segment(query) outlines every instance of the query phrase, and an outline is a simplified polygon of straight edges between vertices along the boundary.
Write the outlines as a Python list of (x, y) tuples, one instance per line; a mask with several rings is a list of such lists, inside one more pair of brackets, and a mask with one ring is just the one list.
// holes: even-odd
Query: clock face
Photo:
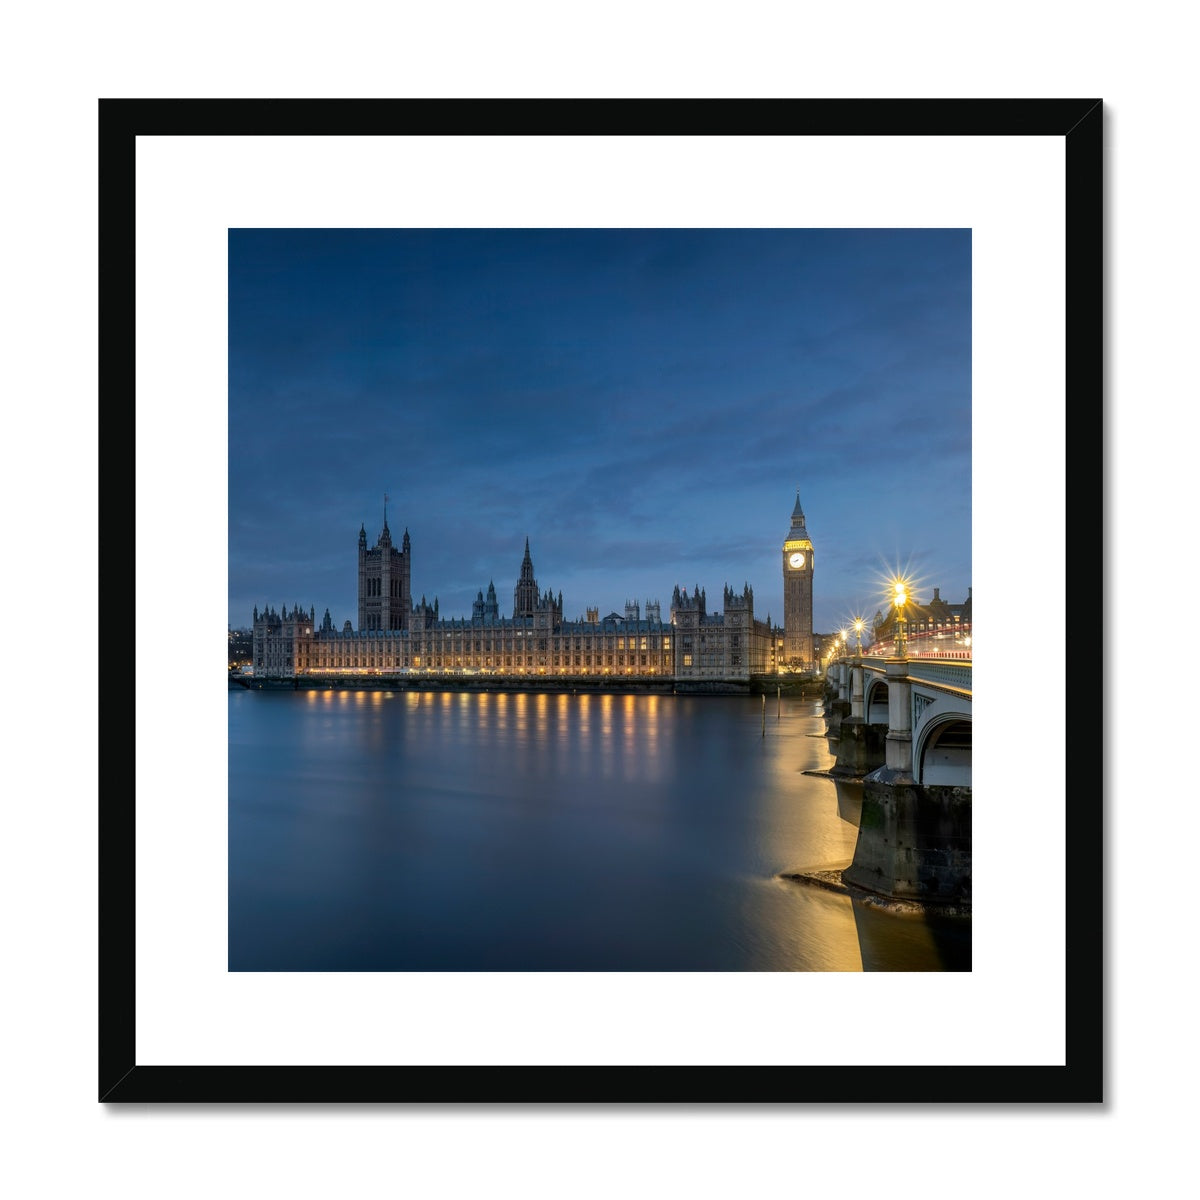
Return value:
[(804, 554), (800, 552), (795, 552), (790, 555), (788, 562), (792, 568), (800, 568), (804, 566), (805, 560)]

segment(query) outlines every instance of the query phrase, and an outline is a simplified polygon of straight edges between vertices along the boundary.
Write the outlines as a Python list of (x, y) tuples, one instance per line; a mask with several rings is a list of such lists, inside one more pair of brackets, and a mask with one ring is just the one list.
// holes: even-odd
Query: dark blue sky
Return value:
[(754, 587), (756, 616), (782, 620), (781, 546), (798, 489), (815, 549), (814, 626), (823, 633), (883, 606), (881, 579), (891, 567), (908, 567), (922, 597), (962, 601), (971, 582), (971, 243), (969, 230), (231, 230), (229, 237), (229, 624), (247, 626), (254, 606), (300, 603), (356, 623), (356, 543), (361, 523), (372, 546), (381, 530), (385, 491), (392, 534), (411, 533), (413, 595), (439, 596), (442, 616), (468, 615), (476, 592), (493, 580), (507, 614), (527, 535), (540, 587), (563, 592), (565, 616), (622, 609), (626, 599), (660, 599), (666, 614), (673, 587), (700, 584), (718, 610), (723, 584)]

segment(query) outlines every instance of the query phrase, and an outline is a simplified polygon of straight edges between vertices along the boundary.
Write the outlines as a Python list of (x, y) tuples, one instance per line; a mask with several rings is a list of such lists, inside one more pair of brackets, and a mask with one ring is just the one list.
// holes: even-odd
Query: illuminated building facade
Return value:
[[(746, 584), (740, 592), (725, 586), (721, 612), (708, 612), (705, 591), (674, 588), (668, 622), (663, 623), (659, 601), (626, 601), (624, 615), (588, 609), (586, 620), (564, 621), (562, 595), (539, 589), (527, 539), (515, 589), (512, 616), (501, 616), (494, 581), (478, 593), (470, 617), (442, 618), (437, 599), (411, 602), (411, 542), (406, 530), (399, 551), (393, 546), (385, 514), (383, 530), (374, 548), (368, 549), (365, 525), (358, 536), (358, 629), (348, 621), (336, 630), (327, 609), (318, 627), (313, 609), (254, 610), (253, 662), (255, 677), (286, 678), (356, 675), (483, 675), (567, 678), (623, 677), (633, 679), (732, 682), (777, 672), (784, 645), (782, 631), (754, 617), (754, 591)], [(808, 636), (811, 645), (811, 571)]]

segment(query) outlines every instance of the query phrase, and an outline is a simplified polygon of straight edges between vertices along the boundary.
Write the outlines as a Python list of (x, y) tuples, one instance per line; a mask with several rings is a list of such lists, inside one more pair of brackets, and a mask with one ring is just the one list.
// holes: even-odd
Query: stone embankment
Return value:
[(806, 691), (802, 682), (779, 685), (774, 678), (743, 681), (704, 680), (676, 680), (668, 678), (607, 676), (563, 678), (547, 676), (506, 677), (502, 676), (334, 676), (283, 678), (258, 678), (230, 673), (229, 689), (266, 690), (357, 690), (480, 692), (539, 692), (577, 694), (596, 693), (739, 696), (776, 694), (777, 687), (784, 696), (818, 695), (820, 690)]

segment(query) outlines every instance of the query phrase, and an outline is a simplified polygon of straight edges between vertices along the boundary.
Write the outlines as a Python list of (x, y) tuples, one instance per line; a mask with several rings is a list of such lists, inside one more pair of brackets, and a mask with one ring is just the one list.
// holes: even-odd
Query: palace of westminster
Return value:
[(709, 612), (705, 590), (674, 589), (668, 621), (663, 622), (658, 601), (626, 603), (624, 615), (589, 609), (584, 620), (564, 621), (562, 596), (538, 588), (527, 538), (510, 616), (501, 616), (494, 584), (477, 594), (471, 617), (442, 619), (436, 602), (412, 601), (410, 535), (405, 531), (399, 548), (393, 543), (385, 511), (382, 533), (370, 549), (364, 525), (358, 536), (358, 624), (335, 629), (327, 609), (319, 626), (313, 609), (257, 610), (253, 614), (253, 675), (260, 678), (420, 675), (445, 676), (482, 675), (569, 678), (611, 676), (658, 680), (735, 683), (783, 671), (811, 672), (819, 666), (823, 639), (813, 633), (813, 548), (798, 495), (783, 546), (784, 628), (754, 618), (754, 591), (747, 585), (739, 592), (725, 586), (720, 611)]

